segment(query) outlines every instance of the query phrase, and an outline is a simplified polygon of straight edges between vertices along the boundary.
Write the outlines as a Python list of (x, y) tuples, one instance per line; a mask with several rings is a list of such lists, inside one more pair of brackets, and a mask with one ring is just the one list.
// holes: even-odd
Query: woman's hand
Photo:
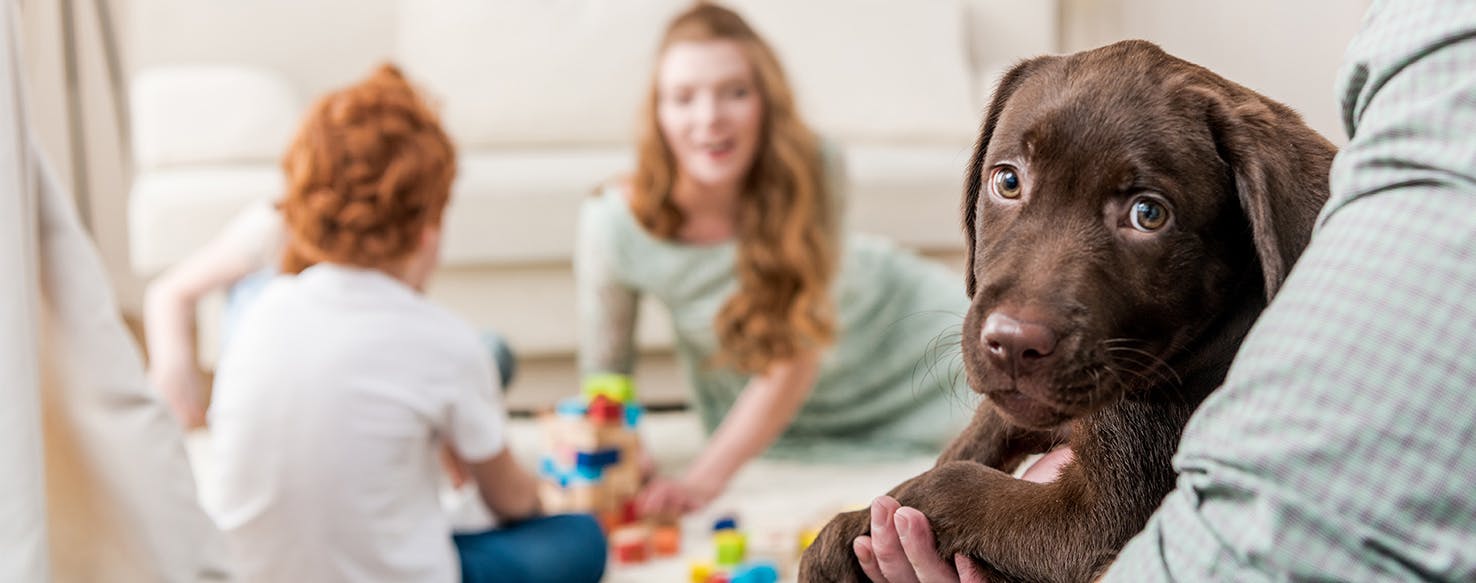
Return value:
[(720, 494), (725, 485), (702, 480), (687, 478), (676, 480), (658, 477), (650, 481), (635, 498), (637, 512), (642, 516), (652, 516), (664, 518), (675, 518), (687, 513), (703, 508)]

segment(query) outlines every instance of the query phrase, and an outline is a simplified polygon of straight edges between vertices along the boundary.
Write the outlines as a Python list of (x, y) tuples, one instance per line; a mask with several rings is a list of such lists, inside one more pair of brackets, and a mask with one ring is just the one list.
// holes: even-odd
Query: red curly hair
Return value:
[(288, 235), (281, 266), (283, 273), (297, 273), (314, 263), (329, 262), (376, 269), (390, 268), (405, 260), (418, 248), (425, 228), (439, 225), (456, 171), (455, 150), (434, 112), (393, 64), (384, 64), (359, 83), (324, 96), (313, 105), (288, 148), (282, 163), (287, 179), (287, 191), (278, 206), (284, 218)]

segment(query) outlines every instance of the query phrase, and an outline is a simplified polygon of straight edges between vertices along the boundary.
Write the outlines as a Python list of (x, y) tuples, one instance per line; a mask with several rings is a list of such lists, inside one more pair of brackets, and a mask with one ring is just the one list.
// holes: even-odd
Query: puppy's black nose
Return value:
[(1056, 333), (1048, 326), (1032, 321), (1019, 319), (1003, 310), (996, 310), (986, 318), (981, 334), (982, 342), (990, 360), (998, 367), (1013, 377), (1029, 371), (1043, 363), (1053, 354), (1057, 341)]

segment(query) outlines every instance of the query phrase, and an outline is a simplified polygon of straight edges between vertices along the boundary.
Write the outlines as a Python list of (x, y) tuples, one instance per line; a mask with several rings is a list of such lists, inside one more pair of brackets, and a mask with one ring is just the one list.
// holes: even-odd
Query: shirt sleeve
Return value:
[[(633, 374), (636, 357), (635, 330), (638, 315), (639, 293), (619, 276), (619, 242), (611, 214), (603, 205), (622, 204), (617, 200), (591, 199), (583, 204), (577, 237), (575, 260), (577, 311), (579, 323), (579, 367), (582, 374), (607, 373)], [(617, 196), (607, 191), (602, 197)]]
[(502, 389), (490, 355), (477, 340), (473, 331), (467, 330), (464, 335), (469, 340), (461, 352), (461, 370), (453, 381), (452, 392), (444, 431), (453, 448), (464, 462), (472, 463), (484, 461), (500, 453), (506, 446), (507, 413), (502, 397)]
[(1105, 581), (1417, 580), (1476, 580), (1476, 408), (1476, 235), (1476, 1), (1375, 2), (1349, 52), (1340, 86), (1350, 142), (1333, 163), (1332, 195), (1309, 246), (1279, 294), (1248, 336), (1223, 386), (1204, 403), (1187, 425), (1175, 462), (1179, 483), (1141, 533), (1125, 547)]

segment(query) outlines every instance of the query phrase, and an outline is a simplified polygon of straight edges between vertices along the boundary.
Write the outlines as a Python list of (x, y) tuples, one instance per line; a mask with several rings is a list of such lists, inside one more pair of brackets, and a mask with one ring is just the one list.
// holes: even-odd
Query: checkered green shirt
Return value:
[(1126, 547), (1105, 580), (1131, 582), (1165, 581), (1404, 580), (1476, 581), (1476, 1), (1376, 0), (1349, 50), (1339, 86), (1349, 143), (1337, 158), (1332, 171), (1332, 194), (1310, 245), (1279, 294), (1248, 337), (1223, 387), (1206, 401), (1187, 426), (1175, 461), (1179, 483), (1141, 533)]

